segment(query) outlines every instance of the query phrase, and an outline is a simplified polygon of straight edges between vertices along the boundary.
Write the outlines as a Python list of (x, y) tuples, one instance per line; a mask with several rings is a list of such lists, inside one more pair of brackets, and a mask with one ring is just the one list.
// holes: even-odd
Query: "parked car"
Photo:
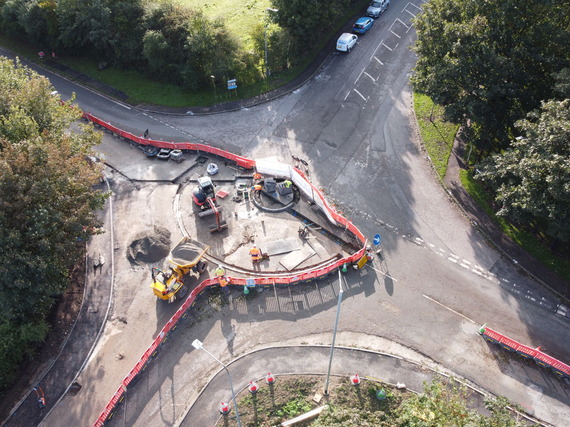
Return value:
[(374, 23), (374, 19), (373, 19), (369, 17), (361, 17), (363, 18), (359, 18), (353, 26), (352, 31), (355, 33), (363, 35), (364, 34), (372, 27)]
[(150, 146), (144, 148), (143, 147), (143, 151), (147, 157), (156, 157), (160, 151), (160, 150), (158, 147)]
[(365, 15), (373, 18), (377, 18), (388, 8), (390, 4), (390, 0), (373, 0), (368, 8)]
[(163, 160), (167, 160), (170, 158), (171, 150), (169, 149), (163, 149), (165, 148), (161, 149), (157, 155), (157, 158)]
[(348, 33), (343, 33), (339, 38), (337, 42), (336, 48), (338, 51), (347, 52), (347, 53), (356, 45), (358, 38), (359, 37), (354, 34)]

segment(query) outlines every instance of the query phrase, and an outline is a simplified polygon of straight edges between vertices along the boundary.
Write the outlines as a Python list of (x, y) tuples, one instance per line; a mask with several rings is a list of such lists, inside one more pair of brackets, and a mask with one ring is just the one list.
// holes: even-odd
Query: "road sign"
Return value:
[(228, 90), (235, 89), (237, 89), (237, 80), (235, 79), (230, 79), (232, 80), (228, 80), (227, 83)]
[(381, 241), (381, 237), (380, 234), (377, 234), (374, 236), (373, 243), (376, 247), (377, 246), (379, 245)]
[(251, 278), (247, 278), (246, 281), (246, 282), (245, 286), (248, 287), (253, 287), (257, 286), (255, 284), (255, 279)]

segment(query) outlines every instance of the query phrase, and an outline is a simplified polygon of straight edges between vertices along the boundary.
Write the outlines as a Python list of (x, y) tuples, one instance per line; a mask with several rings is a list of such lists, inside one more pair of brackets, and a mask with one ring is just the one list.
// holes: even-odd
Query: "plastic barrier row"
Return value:
[(533, 359), (538, 364), (543, 367), (551, 369), (554, 373), (563, 378), (570, 378), (570, 366), (542, 352), (539, 347), (537, 348), (532, 348), (525, 345), (521, 344), (516, 341), (497, 332), (485, 326), (483, 334), (484, 339), (488, 341), (499, 345), (507, 351), (515, 352), (521, 356), (528, 359)]
[(252, 169), (255, 165), (255, 161), (228, 152), (208, 145), (196, 143), (186, 142), (178, 143), (154, 140), (135, 135), (125, 131), (88, 113), (84, 113), (83, 117), (96, 125), (104, 128), (111, 132), (115, 135), (122, 138), (127, 139), (141, 145), (147, 145), (162, 148), (186, 150), (207, 152), (219, 156), (226, 158), (233, 161), (238, 165), (247, 169)]
[[(218, 281), (215, 277), (203, 281), (193, 290), (185, 301), (163, 328), (122, 382), (120, 386), (93, 425), (97, 427), (101, 427), (113, 418), (119, 406), (124, 401), (126, 390), (134, 385), (156, 357), (173, 332), (177, 329), (178, 323), (189, 316), (189, 309), (194, 305), (199, 294), (210, 286), (218, 286)], [(287, 277), (265, 277), (252, 279), (256, 285), (262, 286), (299, 284), (322, 278), (336, 271), (344, 265), (358, 262), (366, 253), (367, 240), (357, 227), (337, 212), (328, 204), (323, 195), (306, 177), (302, 172), (294, 168), (296, 181), (304, 181), (302, 187), (310, 189), (313, 200), (323, 209), (329, 219), (344, 227), (353, 234), (362, 245), (360, 250), (342, 259), (332, 262), (328, 265), (311, 271)], [(147, 139), (122, 130), (85, 112), (84, 117), (88, 120), (99, 126), (103, 127), (117, 136), (144, 145), (151, 145), (161, 148), (180, 149), (206, 152), (226, 158), (247, 169), (252, 169), (256, 164), (255, 160), (248, 159), (207, 145), (186, 142), (182, 143), (171, 143)], [(251, 279), (229, 277), (230, 285), (245, 286), (251, 284)]]

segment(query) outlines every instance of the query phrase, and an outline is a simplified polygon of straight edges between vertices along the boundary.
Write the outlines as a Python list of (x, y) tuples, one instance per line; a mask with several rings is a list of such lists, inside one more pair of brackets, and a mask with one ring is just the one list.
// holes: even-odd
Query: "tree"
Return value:
[(415, 21), (418, 38), (414, 48), (419, 57), (412, 80), (415, 89), (430, 96), (435, 102), (444, 106), (447, 118), (452, 121), (465, 124), (469, 121), (475, 124), (476, 142), (481, 150), (487, 153), (506, 147), (513, 136), (515, 122), (540, 105), (541, 100), (553, 98), (554, 74), (570, 64), (570, 53), (567, 47), (570, 43), (570, 22), (567, 18), (570, 1), (538, 0), (509, 0), (494, 2), (485, 2), (466, 0), (433, 0), (425, 5), (423, 12)]
[(502, 153), (494, 155), (483, 163), (476, 177), (490, 184), (494, 190), (499, 208), (497, 215), (507, 217), (520, 224), (531, 223), (538, 219), (545, 224), (547, 233), (555, 239), (566, 242), (570, 240), (570, 98), (563, 101), (551, 101), (543, 103), (541, 111), (532, 112), (525, 119), (518, 122), (517, 126), (522, 136), (513, 141), (510, 147)]
[(68, 286), (68, 271), (81, 258), (84, 246), (79, 239), (85, 239), (98, 224), (95, 211), (103, 206), (105, 195), (92, 187), (98, 183), (101, 171), (98, 165), (89, 160), (94, 146), (100, 141), (100, 135), (90, 126), (83, 126), (80, 133), (69, 131), (69, 125), (80, 117), (80, 112), (68, 103), (62, 103), (51, 94), (53, 89), (48, 80), (16, 62), (0, 57), (0, 247), (0, 331), (2, 335), (0, 341), (0, 388), (5, 387), (10, 379), (13, 368), (26, 356), (33, 352), (33, 345), (43, 340), (48, 329), (45, 318), (54, 301)]
[(272, 0), (272, 7), (278, 11), (268, 15), (269, 19), (276, 23), (288, 32), (294, 40), (295, 48), (296, 53), (303, 53), (309, 48), (314, 46), (315, 42), (319, 41), (323, 34), (330, 30), (340, 16), (345, 13), (348, 7), (348, 0), (314, 0), (310, 1), (302, 0)]

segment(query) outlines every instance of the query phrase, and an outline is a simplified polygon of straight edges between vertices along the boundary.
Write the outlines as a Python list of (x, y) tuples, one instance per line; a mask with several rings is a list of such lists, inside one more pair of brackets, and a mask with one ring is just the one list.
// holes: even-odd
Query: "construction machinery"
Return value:
[(150, 286), (157, 297), (162, 300), (167, 300), (171, 302), (184, 297), (188, 291), (185, 281), (186, 277), (191, 273), (198, 277), (206, 270), (207, 262), (202, 259), (210, 246), (204, 246), (188, 237), (184, 237), (172, 250), (168, 258), (170, 265), (167, 272), (157, 267), (152, 268), (152, 283)]
[(213, 181), (208, 177), (200, 177), (198, 180), (198, 186), (193, 191), (192, 195), (194, 203), (202, 209), (197, 215), (202, 218), (211, 215), (215, 215), (216, 223), (215, 225), (210, 226), (210, 232), (220, 231), (228, 227), (227, 222), (222, 219), (221, 207), (216, 204), (216, 196)]

